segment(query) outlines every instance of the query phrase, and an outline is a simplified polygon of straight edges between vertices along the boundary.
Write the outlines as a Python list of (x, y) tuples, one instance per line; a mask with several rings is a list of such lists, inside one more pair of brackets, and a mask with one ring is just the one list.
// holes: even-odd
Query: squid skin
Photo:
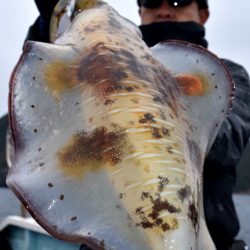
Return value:
[[(130, 250), (197, 249), (215, 249), (205, 223), (202, 198), (202, 168), (205, 157), (230, 106), (233, 92), (233, 83), (228, 72), (217, 57), (200, 47), (186, 43), (174, 41), (159, 44), (150, 50), (142, 40), (138, 28), (108, 5), (99, 1), (97, 5), (76, 14), (67, 28), (58, 38), (56, 34), (57, 23), (54, 28), (52, 37), (57, 37), (53, 44), (28, 42), (11, 78), (10, 85), (10, 120), (14, 154), (12, 158), (12, 165), (6, 182), (38, 223), (54, 237), (71, 242), (83, 243), (94, 249)], [(59, 6), (69, 1), (60, 1)]]

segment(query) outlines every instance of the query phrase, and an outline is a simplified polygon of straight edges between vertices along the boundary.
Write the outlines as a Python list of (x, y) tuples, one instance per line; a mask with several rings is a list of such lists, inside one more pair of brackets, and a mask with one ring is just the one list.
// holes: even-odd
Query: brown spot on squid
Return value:
[(113, 166), (117, 164), (127, 155), (132, 152), (132, 147), (129, 142), (126, 133), (123, 129), (119, 128), (115, 128), (114, 131), (108, 131), (108, 129), (104, 127), (100, 127), (89, 133), (83, 131), (76, 133), (64, 147), (57, 153), (59, 165), (63, 170), (66, 174), (73, 176), (80, 176), (87, 170), (91, 171), (95, 171), (103, 168), (105, 164), (109, 166)]

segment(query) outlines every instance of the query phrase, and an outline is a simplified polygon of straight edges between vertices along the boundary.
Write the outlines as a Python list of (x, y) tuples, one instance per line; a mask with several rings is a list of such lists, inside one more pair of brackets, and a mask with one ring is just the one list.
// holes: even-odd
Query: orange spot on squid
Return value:
[(192, 75), (187, 75), (183, 74), (175, 77), (181, 87), (182, 92), (187, 95), (190, 96), (201, 96), (205, 94), (205, 89), (206, 91), (204, 84), (198, 76)]

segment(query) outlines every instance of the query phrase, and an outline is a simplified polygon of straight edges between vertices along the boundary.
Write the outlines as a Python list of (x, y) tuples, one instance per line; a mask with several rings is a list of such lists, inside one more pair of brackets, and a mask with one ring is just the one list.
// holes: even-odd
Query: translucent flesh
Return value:
[[(232, 85), (224, 68), (215, 57), (196, 47), (185, 44), (171, 43), (154, 48), (152, 53), (143, 42), (136, 27), (107, 5), (102, 5), (77, 14), (68, 30), (52, 44), (34, 43), (27, 44), (24, 52), (13, 74), (10, 94), (11, 130), (15, 148), (15, 154), (8, 178), (8, 184), (26, 206), (36, 220), (52, 235), (65, 240), (84, 243), (96, 249), (134, 249), (138, 250), (155, 249), (195, 249), (202, 215), (201, 188), (202, 165), (205, 154), (226, 114), (231, 96)], [(183, 90), (179, 81), (181, 72), (190, 79), (196, 79), (204, 91), (197, 95), (191, 95)], [(182, 61), (194, 58), (202, 63), (188, 63), (180, 67)], [(212, 77), (213, 72), (218, 78)], [(167, 55), (163, 58), (159, 54)]]

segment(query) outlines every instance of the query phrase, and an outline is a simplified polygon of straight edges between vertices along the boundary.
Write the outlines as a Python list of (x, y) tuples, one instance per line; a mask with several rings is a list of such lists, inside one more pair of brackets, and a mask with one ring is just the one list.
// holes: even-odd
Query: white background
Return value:
[[(209, 49), (215, 53), (220, 57), (231, 59), (243, 65), (250, 73), (250, 14), (250, 0), (209, 0), (211, 16), (206, 25), (207, 31), (207, 38), (209, 42)], [(28, 28), (35, 20), (38, 14), (35, 4), (33, 0), (11, 0), (7, 1), (1, 0), (0, 7), (0, 80), (0, 117), (7, 112), (7, 108), (8, 84), (11, 72), (19, 57)], [(107, 0), (111, 5), (123, 15), (130, 19), (139, 25), (138, 8), (135, 0)]]

